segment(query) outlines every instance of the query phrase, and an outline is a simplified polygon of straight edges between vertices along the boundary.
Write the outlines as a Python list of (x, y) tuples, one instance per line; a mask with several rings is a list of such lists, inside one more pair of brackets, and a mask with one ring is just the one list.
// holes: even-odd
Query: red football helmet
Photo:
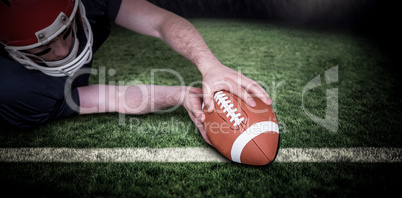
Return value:
[[(78, 0), (0, 0), (0, 41), (5, 47), (5, 49), (11, 57), (29, 69), (37, 69), (50, 76), (70, 76), (84, 65), (92, 60), (92, 50), (93, 36), (90, 24), (86, 17), (84, 5)], [(47, 44), (59, 35), (71, 26), (74, 35), (72, 49), (70, 53), (66, 58), (56, 61), (46, 61), (34, 55), (27, 53), (26, 50), (32, 49)], [(75, 16), (81, 17), (78, 21), (84, 30), (87, 40), (82, 52), (78, 55), (79, 42), (76, 36), (76, 31)]]

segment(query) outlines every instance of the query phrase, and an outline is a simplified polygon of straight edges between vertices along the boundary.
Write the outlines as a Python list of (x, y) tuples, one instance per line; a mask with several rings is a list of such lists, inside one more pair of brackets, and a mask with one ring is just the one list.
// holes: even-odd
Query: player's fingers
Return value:
[[(224, 81), (219, 81), (215, 82), (213, 88), (211, 89), (214, 94), (216, 91), (225, 90), (232, 93), (236, 95), (246, 102), (249, 106), (255, 107), (256, 104), (254, 100), (247, 91), (243, 88), (240, 83), (229, 78)], [(207, 112), (211, 112), (213, 111), (209, 111)]]
[(245, 89), (245, 90), (253, 96), (258, 98), (262, 100), (265, 104), (270, 105), (272, 104), (272, 101), (269, 96), (267, 92), (263, 89), (261, 85), (254, 81), (250, 79), (249, 80), (246, 84)]
[(188, 96), (190, 97), (188, 101), (188, 104), (185, 105), (191, 120), (192, 120), (199, 130), (202, 136), (207, 143), (211, 145), (211, 143), (208, 138), (207, 136), (202, 122), (205, 121), (205, 117), (204, 113), (201, 108), (201, 106), (202, 90), (198, 88), (191, 88), (187, 90), (188, 92)]
[(203, 90), (203, 102), (207, 110), (207, 112), (212, 112), (214, 108), (213, 95), (215, 91), (213, 91), (211, 86), (208, 83), (204, 82), (203, 83), (203, 87), (202, 92)]
[(191, 112), (189, 112), (189, 115), (191, 119), (197, 127), (199, 129), (200, 133), (205, 141), (209, 144), (212, 145), (207, 135), (202, 122), (200, 122), (200, 120)]
[(239, 97), (249, 105), (249, 106), (254, 107), (257, 105), (252, 97), (244, 88), (234, 81), (230, 79), (226, 80), (231, 84), (232, 84), (232, 89), (230, 90), (226, 90), (231, 92)]
[(194, 109), (192, 109), (192, 113), (196, 119), (197, 118), (200, 122), (204, 122), (205, 120), (205, 115), (202, 109), (202, 106), (199, 104), (202, 102), (198, 101), (196, 105), (194, 105)]
[(186, 106), (190, 107), (189, 112), (190, 110), (191, 114), (201, 122), (204, 122), (205, 118), (205, 115), (202, 109), (202, 90), (198, 88), (192, 88), (190, 91), (189, 97), (191, 97), (189, 101), (188, 99), (189, 104)]

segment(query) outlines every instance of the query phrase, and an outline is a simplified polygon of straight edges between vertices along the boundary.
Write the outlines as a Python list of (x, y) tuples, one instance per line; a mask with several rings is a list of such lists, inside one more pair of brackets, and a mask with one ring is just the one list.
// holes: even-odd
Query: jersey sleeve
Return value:
[(113, 21), (115, 21), (116, 18), (120, 8), (121, 4), (121, 0), (109, 0), (108, 5), (108, 9), (109, 7), (108, 11), (109, 15), (108, 15), (110, 20)]
[[(66, 87), (67, 77), (54, 77), (48, 76), (37, 70), (28, 70), (21, 65), (13, 61), (0, 57), (0, 94), (0, 123), (4, 123), (8, 125), (24, 128), (38, 126), (46, 122), (62, 117), (70, 116), (78, 113), (79, 101), (79, 97), (77, 88)], [(68, 102), (67, 98), (71, 98), (70, 102)]]
[(89, 20), (95, 20), (99, 18), (106, 18), (111, 21), (115, 21), (115, 19), (117, 15), (120, 8), (121, 2), (121, 0), (82, 0), (83, 3), (86, 9), (87, 14), (86, 14)]

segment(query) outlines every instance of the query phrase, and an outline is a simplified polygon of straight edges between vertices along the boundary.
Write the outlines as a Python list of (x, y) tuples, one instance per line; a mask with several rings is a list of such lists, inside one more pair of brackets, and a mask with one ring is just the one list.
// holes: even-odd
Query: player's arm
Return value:
[(254, 107), (254, 101), (248, 92), (254, 94), (268, 104), (272, 103), (264, 89), (257, 83), (241, 74), (223, 65), (210, 50), (201, 36), (194, 26), (189, 22), (183, 18), (175, 14), (160, 8), (144, 0), (123, 0), (118, 14), (115, 21), (118, 24), (128, 29), (147, 35), (153, 36), (162, 39), (176, 51), (195, 64), (203, 76), (203, 84), (204, 102), (211, 112), (214, 106), (213, 99), (213, 92), (220, 90), (228, 90), (239, 96), (249, 104)]
[(133, 31), (162, 39), (164, 41), (176, 51), (191, 61), (197, 66), (199, 66), (201, 73), (206, 72), (208, 68), (221, 63), (219, 61), (209, 49), (200, 34), (192, 24), (183, 18), (166, 10), (160, 8), (144, 0), (123, 0), (119, 11), (115, 21), (118, 24)]
[(145, 114), (157, 111), (182, 104), (183, 99), (181, 99), (185, 93), (181, 87), (177, 86), (164, 86), (144, 85), (122, 86), (118, 86), (95, 84), (78, 88), (80, 104), (80, 114), (87, 114), (111, 112), (115, 112), (129, 114)]
[(129, 114), (145, 114), (162, 110), (180, 105), (182, 105), (187, 111), (191, 119), (197, 126), (206, 142), (210, 144), (202, 124), (199, 120), (199, 118), (203, 113), (201, 106), (202, 90), (198, 88), (178, 86), (166, 86), (144, 85), (122, 86), (116, 86), (96, 84), (82, 87), (78, 87), (80, 106), (79, 115), (110, 112), (115, 112)]

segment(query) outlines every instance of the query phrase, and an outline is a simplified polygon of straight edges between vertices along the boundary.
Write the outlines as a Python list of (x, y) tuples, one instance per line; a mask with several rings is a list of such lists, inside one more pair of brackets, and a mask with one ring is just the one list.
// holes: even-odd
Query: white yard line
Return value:
[[(0, 148), (0, 162), (92, 162), (227, 162), (229, 161), (212, 148), (192, 147), (186, 148)], [(402, 148), (388, 148), (366, 147), (354, 147), (352, 148), (281, 148), (275, 161), (276, 162), (292, 163), (293, 162), (313, 162), (317, 163), (322, 162), (346, 162), (369, 163), (402, 163)]]

